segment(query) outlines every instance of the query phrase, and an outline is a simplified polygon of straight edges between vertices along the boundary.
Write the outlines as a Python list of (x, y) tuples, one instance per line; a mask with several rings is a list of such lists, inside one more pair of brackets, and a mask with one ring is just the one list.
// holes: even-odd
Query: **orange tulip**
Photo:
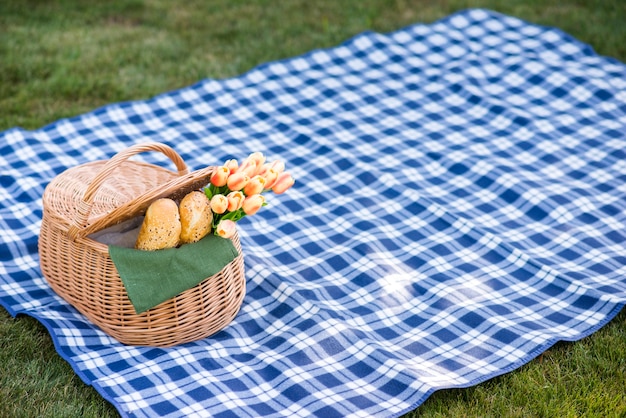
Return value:
[(230, 169), (225, 166), (221, 166), (216, 168), (211, 177), (210, 181), (214, 186), (219, 187), (226, 185), (228, 177), (230, 174)]
[(255, 166), (260, 169), (263, 165), (265, 162), (265, 156), (260, 152), (254, 152), (248, 156), (247, 160), (254, 162)]
[(256, 195), (247, 196), (244, 201), (242, 206), (243, 210), (246, 215), (253, 215), (262, 207), (265, 202), (265, 198), (260, 194), (254, 194)]
[(229, 176), (227, 182), (228, 188), (232, 191), (237, 191), (243, 189), (250, 179), (245, 173), (238, 170), (237, 172)]
[(254, 177), (258, 171), (258, 167), (257, 167), (255, 162), (253, 161), (249, 161), (242, 163), (243, 164), (239, 167), (238, 171), (244, 173), (250, 177)]
[(230, 220), (226, 220), (222, 219), (219, 223), (216, 228), (216, 233), (221, 237), (226, 238), (230, 238), (235, 234), (236, 230), (236, 223)]
[(232, 174), (238, 171), (239, 165), (237, 160), (235, 159), (229, 159), (231, 160), (227, 160), (224, 165), (226, 167), (230, 170), (230, 174)]
[(228, 206), (228, 200), (225, 195), (220, 194), (216, 194), (211, 198), (210, 205), (213, 212), (217, 214), (221, 214), (225, 212), (227, 210)]
[(278, 160), (276, 160), (270, 164), (269, 167), (270, 168), (280, 175), (285, 169), (285, 165), (282, 161)]
[(277, 194), (282, 194), (287, 190), (294, 185), (295, 181), (291, 175), (287, 172), (282, 172), (279, 176), (272, 188), (272, 191)]
[(266, 184), (266, 179), (263, 177), (257, 175), (250, 179), (250, 180), (243, 189), (243, 193), (247, 196), (249, 196), (261, 193), (264, 189)]
[(274, 170), (273, 168), (268, 168), (263, 174), (259, 174), (264, 177), (266, 181), (265, 185), (265, 189), (271, 189), (275, 183), (278, 177), (279, 173)]
[(226, 196), (228, 201), (228, 206), (227, 211), (231, 212), (235, 211), (241, 208), (243, 204), (243, 202), (245, 198), (244, 194), (240, 191), (235, 191), (231, 192)]

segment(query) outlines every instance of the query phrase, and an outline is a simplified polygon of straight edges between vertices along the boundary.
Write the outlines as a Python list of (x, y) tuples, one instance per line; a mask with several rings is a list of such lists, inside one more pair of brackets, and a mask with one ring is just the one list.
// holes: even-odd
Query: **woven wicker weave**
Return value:
[[(163, 347), (176, 345), (204, 338), (222, 329), (231, 322), (240, 308), (245, 292), (245, 282), (242, 250), (237, 233), (232, 240), (240, 255), (215, 275), (207, 278), (198, 285), (141, 314), (136, 314), (116, 269), (109, 255), (107, 246), (88, 237), (92, 233), (142, 214), (152, 201), (162, 197), (180, 197), (207, 184), (213, 171), (211, 167), (189, 173), (183, 160), (174, 150), (164, 144), (150, 143), (131, 147), (119, 153), (109, 160), (90, 163), (66, 170), (58, 176), (46, 187), (43, 197), (43, 216), (39, 241), (40, 264), (42, 272), (52, 289), (106, 333), (125, 344)], [(133, 155), (148, 151), (160, 151), (176, 164), (177, 173), (155, 165), (129, 160)]]

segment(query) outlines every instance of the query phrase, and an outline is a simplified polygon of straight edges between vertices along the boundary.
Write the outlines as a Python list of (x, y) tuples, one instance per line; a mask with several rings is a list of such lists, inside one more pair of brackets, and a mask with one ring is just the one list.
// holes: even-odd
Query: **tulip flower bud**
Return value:
[(241, 208), (243, 204), (243, 202), (245, 198), (244, 194), (240, 191), (233, 191), (227, 195), (228, 204), (228, 208), (226, 209), (230, 212), (233, 212)]
[(277, 173), (274, 169), (270, 168), (269, 168), (262, 174), (266, 181), (264, 188), (267, 189), (271, 189), (275, 183), (278, 177), (279, 173)]
[(260, 167), (257, 171), (257, 175), (259, 175), (265, 177), (265, 175), (269, 169), (269, 164), (264, 164), (264, 165)]
[(270, 164), (269, 167), (270, 168), (280, 175), (285, 169), (285, 165), (282, 161), (278, 160), (276, 160)]
[(242, 206), (243, 210), (246, 215), (253, 215), (262, 207), (265, 202), (265, 198), (260, 194), (254, 194), (256, 195), (247, 196), (244, 201)]
[(272, 188), (272, 191), (277, 194), (282, 194), (291, 187), (292, 187), (295, 181), (291, 175), (287, 172), (282, 172), (279, 176)]
[(210, 205), (213, 212), (217, 214), (221, 214), (225, 212), (227, 210), (228, 206), (228, 200), (225, 195), (220, 194), (216, 194), (211, 198)]
[(226, 185), (228, 176), (230, 175), (230, 170), (225, 166), (220, 166), (222, 167), (217, 167), (211, 176), (210, 181), (214, 186), (219, 187)]
[(250, 179), (250, 180), (243, 189), (243, 193), (247, 196), (249, 196), (261, 193), (265, 189), (266, 180), (265, 178), (257, 175)]
[(216, 232), (220, 237), (225, 238), (230, 238), (235, 234), (236, 230), (236, 223), (230, 220), (226, 220), (222, 219), (219, 223), (216, 228)]
[(251, 154), (250, 154), (248, 158), (250, 161), (254, 162), (256, 167), (261, 168), (265, 162), (265, 156), (260, 152), (255, 152)]
[(255, 162), (247, 160), (242, 163), (243, 164), (239, 167), (238, 172), (244, 173), (250, 178), (255, 176), (258, 169)]
[(239, 165), (236, 159), (229, 159), (231, 160), (227, 160), (224, 165), (226, 167), (230, 170), (230, 174), (232, 174), (238, 171)]
[(245, 169), (246, 168), (251, 165), (256, 165), (254, 161), (248, 158), (247, 158), (242, 161), (243, 162), (239, 165), (239, 169), (240, 171)]
[(227, 180), (227, 184), (228, 188), (232, 191), (237, 191), (243, 189), (250, 179), (245, 173), (238, 170), (237, 172), (229, 176)]

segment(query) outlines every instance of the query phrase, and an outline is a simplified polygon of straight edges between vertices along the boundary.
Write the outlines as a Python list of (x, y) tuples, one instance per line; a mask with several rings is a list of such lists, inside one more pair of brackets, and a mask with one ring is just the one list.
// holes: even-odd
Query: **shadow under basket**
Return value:
[[(239, 255), (218, 273), (205, 279), (199, 284), (140, 314), (136, 313), (116, 268), (109, 255), (107, 245), (89, 238), (90, 234), (143, 214), (152, 201), (162, 197), (181, 198), (190, 191), (199, 189), (208, 183), (215, 167), (209, 167), (189, 173), (183, 159), (170, 147), (159, 143), (135, 145), (107, 160), (84, 164), (67, 170), (59, 175), (46, 187), (43, 197), (43, 216), (39, 241), (40, 266), (43, 274), (52, 289), (107, 334), (127, 345), (168, 347), (205, 338), (225, 328), (238, 313), (245, 294), (245, 279), (242, 249), (237, 232), (232, 239)], [(134, 155), (146, 151), (158, 151), (167, 156), (176, 165), (177, 173), (153, 164), (128, 160)]]

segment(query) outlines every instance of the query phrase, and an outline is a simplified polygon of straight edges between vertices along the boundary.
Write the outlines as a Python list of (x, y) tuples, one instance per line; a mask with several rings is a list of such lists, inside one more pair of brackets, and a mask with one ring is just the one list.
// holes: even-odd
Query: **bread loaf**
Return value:
[(166, 198), (162, 198), (155, 201), (148, 207), (135, 244), (135, 248), (142, 250), (156, 250), (176, 247), (180, 241), (181, 226), (179, 210), (175, 201)]
[(182, 244), (197, 242), (205, 236), (211, 231), (211, 227), (213, 216), (209, 200), (204, 193), (197, 191), (193, 191), (188, 194), (181, 200), (179, 209), (181, 222), (181, 230), (180, 239)]

